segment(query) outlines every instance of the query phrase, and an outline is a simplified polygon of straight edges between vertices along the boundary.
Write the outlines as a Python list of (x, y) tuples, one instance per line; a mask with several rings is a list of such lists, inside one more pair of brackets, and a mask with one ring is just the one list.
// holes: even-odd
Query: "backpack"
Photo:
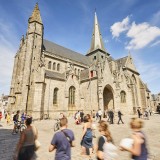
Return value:
[(105, 141), (104, 146), (103, 144), (103, 148), (104, 160), (117, 160), (118, 155), (117, 152), (117, 147), (111, 142), (107, 142), (107, 139), (104, 135), (103, 137)]
[(17, 119), (17, 115), (15, 114), (13, 117), (13, 121), (15, 121), (16, 123)]

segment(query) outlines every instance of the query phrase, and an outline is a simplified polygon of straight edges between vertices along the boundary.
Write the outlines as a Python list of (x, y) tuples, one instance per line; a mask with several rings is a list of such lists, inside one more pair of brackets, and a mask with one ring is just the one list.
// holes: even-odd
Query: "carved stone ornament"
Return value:
[(129, 88), (131, 88), (130, 79), (130, 78), (127, 72), (124, 73), (124, 74), (126, 81), (128, 89)]
[(42, 55), (40, 59), (39, 66), (40, 67), (44, 67), (45, 65), (45, 57), (43, 52)]

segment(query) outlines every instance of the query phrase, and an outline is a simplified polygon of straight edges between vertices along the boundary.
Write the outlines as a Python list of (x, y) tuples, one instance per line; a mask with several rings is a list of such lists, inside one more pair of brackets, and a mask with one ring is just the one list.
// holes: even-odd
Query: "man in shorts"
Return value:
[(61, 127), (60, 131), (56, 132), (53, 137), (51, 143), (49, 147), (49, 152), (51, 152), (55, 150), (56, 148), (55, 160), (71, 160), (71, 147), (74, 147), (75, 146), (74, 141), (75, 137), (74, 139), (74, 134), (72, 130), (68, 129), (67, 130), (68, 125), (68, 121), (67, 118), (63, 117), (65, 118), (60, 119), (60, 127)]

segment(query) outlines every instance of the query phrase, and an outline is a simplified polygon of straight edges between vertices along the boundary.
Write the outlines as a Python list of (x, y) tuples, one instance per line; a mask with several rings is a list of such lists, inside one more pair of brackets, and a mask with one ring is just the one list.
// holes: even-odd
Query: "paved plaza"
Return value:
[[(34, 124), (38, 129), (39, 133), (39, 141), (40, 141), (42, 145), (40, 149), (36, 152), (37, 156), (36, 160), (53, 160), (54, 158), (54, 153), (56, 152), (49, 153), (48, 151), (48, 147), (53, 136), (54, 132), (53, 128), (55, 121), (53, 120), (45, 120), (41, 121), (35, 121)], [(149, 151), (153, 159), (155, 156), (154, 160), (160, 160), (160, 115), (154, 115), (150, 117), (150, 120), (143, 120), (145, 121), (145, 125), (144, 129), (143, 129), (147, 136), (148, 144)], [(19, 134), (15, 135), (11, 134), (13, 126), (12, 124), (8, 125), (7, 126), (3, 119), (4, 121), (0, 122), (0, 154), (1, 160), (12, 160), (12, 156), (14, 152), (16, 144), (19, 138)], [(119, 145), (121, 139), (124, 138), (128, 137), (131, 133), (130, 129), (129, 128), (129, 121), (132, 116), (123, 116), (123, 121), (124, 119), (125, 124), (117, 125), (116, 123), (112, 125), (110, 125), (110, 130), (114, 140), (115, 145)], [(72, 149), (72, 160), (82, 160), (89, 159), (88, 157), (82, 156), (80, 155), (81, 151), (80, 144), (80, 139), (82, 132), (82, 125), (76, 125), (75, 126), (73, 117), (69, 117), (69, 127), (67, 128), (71, 128), (74, 131), (76, 140), (76, 147)], [(129, 155), (127, 152), (123, 152), (119, 151), (119, 156), (117, 160), (130, 160)], [(96, 129), (96, 136), (98, 137), (99, 135), (98, 131)], [(94, 138), (94, 144), (96, 144), (97, 140), (97, 138)], [(92, 159), (95, 159), (95, 156), (93, 154)], [(114, 121), (117, 122), (117, 116)]]

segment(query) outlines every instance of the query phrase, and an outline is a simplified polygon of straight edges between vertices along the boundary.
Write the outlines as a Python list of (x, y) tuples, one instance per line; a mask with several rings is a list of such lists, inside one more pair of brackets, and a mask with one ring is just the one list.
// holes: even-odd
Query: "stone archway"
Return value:
[(112, 87), (110, 85), (106, 85), (103, 91), (103, 100), (104, 110), (109, 109), (114, 109), (114, 104), (113, 91)]

